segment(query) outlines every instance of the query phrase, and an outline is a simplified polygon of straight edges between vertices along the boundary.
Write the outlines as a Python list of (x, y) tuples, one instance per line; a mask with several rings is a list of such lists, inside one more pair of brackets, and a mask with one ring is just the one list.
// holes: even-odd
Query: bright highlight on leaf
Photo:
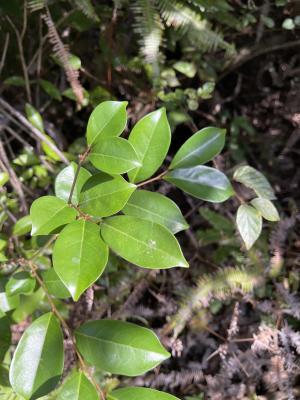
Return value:
[(262, 218), (256, 209), (251, 206), (245, 204), (241, 204), (239, 208), (237, 214), (237, 218), (236, 220), (238, 229), (245, 244), (247, 250), (249, 250), (253, 245), (258, 238), (261, 232), (262, 226)]
[(197, 166), (195, 167), (174, 170), (165, 175), (164, 179), (172, 183), (179, 188), (189, 194), (197, 198), (208, 201), (217, 203), (225, 201), (235, 193), (227, 177), (223, 173), (216, 169), (204, 166)]
[(94, 110), (90, 116), (87, 127), (87, 141), (90, 146), (94, 145), (100, 140), (104, 139), (104, 138), (120, 136), (126, 126), (127, 120), (127, 115), (126, 110), (127, 102), (110, 101), (106, 101), (99, 104)]
[(43, 196), (33, 202), (30, 211), (30, 216), (32, 224), (32, 228), (31, 233), (32, 236), (39, 235), (47, 235), (54, 232), (58, 228), (71, 222), (75, 219), (77, 214), (76, 210), (72, 208), (64, 201), (54, 196)]
[(83, 220), (78, 220), (66, 226), (60, 234), (54, 245), (53, 258), (53, 263), (55, 271), (69, 291), (76, 302), (83, 292), (93, 283), (98, 279), (103, 272), (108, 259), (108, 248), (101, 239), (99, 226), (91, 222)]
[(75, 369), (63, 383), (59, 390), (57, 395), (56, 400), (99, 400), (99, 396), (96, 389), (82, 371), (77, 371)]
[(136, 217), (128, 216), (115, 216), (104, 221), (101, 226), (101, 233), (105, 242), (111, 247), (111, 249), (126, 260), (141, 267), (153, 269), (161, 269), (175, 267), (188, 267), (188, 264), (183, 255), (178, 242), (174, 235), (165, 227), (156, 223)]
[(280, 219), (278, 212), (276, 208), (270, 200), (261, 198), (256, 198), (252, 200), (251, 199), (251, 203), (262, 216), (264, 218), (269, 221), (276, 222), (274, 221), (279, 221)]
[(55, 388), (63, 371), (64, 358), (63, 337), (61, 329), (57, 319), (53, 313), (47, 313), (35, 320), (24, 333), (20, 341), (14, 354), (10, 369), (10, 382), (15, 392), (26, 399), (37, 399), (47, 394)]
[(213, 127), (207, 127), (197, 132), (186, 141), (178, 151), (175, 155), (170, 165), (170, 169), (179, 168), (184, 168), (196, 166), (200, 164), (204, 164), (212, 159), (221, 152), (224, 146), (225, 142), (225, 138), (226, 130)]
[(167, 359), (170, 355), (164, 348), (155, 334), (150, 330), (131, 323), (113, 320), (100, 320), (87, 322), (76, 330), (75, 335), (78, 347), (85, 360), (104, 371), (116, 374), (128, 376), (135, 376), (140, 375), (154, 368), (163, 361)]

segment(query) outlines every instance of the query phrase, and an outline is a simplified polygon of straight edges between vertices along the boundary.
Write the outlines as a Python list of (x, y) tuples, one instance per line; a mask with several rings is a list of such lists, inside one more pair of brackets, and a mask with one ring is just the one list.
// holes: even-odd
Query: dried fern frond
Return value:
[(254, 288), (262, 283), (262, 273), (255, 268), (247, 269), (236, 267), (237, 268), (231, 267), (230, 268), (220, 269), (217, 273), (200, 277), (194, 288), (190, 289), (183, 299), (177, 313), (172, 317), (166, 331), (174, 330), (174, 336), (177, 337), (191, 318), (194, 311), (201, 307), (207, 307), (213, 298), (217, 298), (222, 300), (233, 294), (240, 293), (244, 294), (252, 292)]
[(92, 0), (70, 0), (70, 3), (74, 5), (75, 4), (78, 9), (88, 18), (93, 21), (97, 22), (101, 21), (100, 20), (97, 14), (91, 1)]
[(233, 46), (225, 41), (221, 33), (212, 29), (208, 21), (203, 19), (201, 13), (196, 11), (189, 5), (182, 1), (176, 0), (177, 1), (169, 0), (159, 0), (158, 5), (162, 18), (168, 26), (172, 26), (183, 31), (183, 33), (188, 33), (194, 43), (200, 45), (203, 51), (215, 51), (220, 48), (225, 50), (229, 53), (233, 52)]
[(45, 6), (45, 0), (29, 0), (27, 6), (30, 11), (33, 12), (42, 10)]
[(49, 39), (53, 46), (53, 51), (55, 56), (59, 60), (63, 67), (66, 74), (67, 78), (76, 97), (79, 104), (83, 104), (84, 98), (84, 92), (82, 87), (79, 81), (79, 72), (71, 67), (69, 60), (70, 58), (70, 54), (68, 49), (63, 43), (57, 31), (54, 23), (48, 10), (47, 9), (47, 14), (43, 14), (43, 18), (48, 27), (48, 33)]
[(147, 61), (151, 63), (157, 62), (160, 47), (162, 42), (163, 30), (163, 26), (157, 8), (156, 8), (154, 0), (136, 0), (132, 3), (131, 8), (134, 14), (135, 18), (134, 30), (140, 37), (139, 43), (141, 47), (141, 52)]

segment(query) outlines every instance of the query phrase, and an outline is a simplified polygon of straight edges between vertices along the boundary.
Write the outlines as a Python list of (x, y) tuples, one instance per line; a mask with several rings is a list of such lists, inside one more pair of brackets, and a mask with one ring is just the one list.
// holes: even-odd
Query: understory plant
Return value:
[[(86, 131), (87, 148), (79, 157), (78, 164), (72, 162), (58, 173), (55, 182), (55, 195), (49, 195), (38, 198), (31, 205), (30, 216), (17, 222), (18, 234), (26, 234), (30, 225), (32, 237), (44, 243), (39, 250), (30, 257), (20, 249), (20, 256), (3, 264), (2, 272), (1, 323), (0, 334), (1, 338), (0, 357), (4, 358), (11, 344), (10, 337), (11, 310), (18, 310), (20, 297), (43, 292), (50, 305), (52, 311), (37, 317), (25, 331), (18, 344), (10, 364), (9, 381), (15, 393), (25, 399), (37, 399), (47, 395), (56, 389), (54, 398), (62, 400), (74, 399), (145, 400), (175, 400), (174, 396), (147, 388), (128, 387), (111, 391), (104, 390), (94, 376), (93, 370), (131, 377), (143, 374), (165, 361), (171, 356), (151, 330), (129, 322), (110, 319), (88, 321), (72, 331), (58, 305), (60, 300), (72, 298), (75, 303), (101, 277), (107, 265), (110, 252), (119, 256), (131, 265), (149, 269), (187, 268), (189, 264), (185, 258), (175, 234), (189, 227), (176, 203), (160, 193), (146, 190), (147, 185), (163, 179), (190, 195), (209, 202), (221, 203), (236, 195), (241, 203), (237, 213), (237, 226), (248, 250), (260, 235), (263, 218), (273, 221), (278, 220), (278, 213), (272, 202), (274, 194), (270, 184), (260, 172), (249, 166), (242, 166), (236, 169), (233, 179), (251, 190), (254, 198), (249, 202), (237, 195), (228, 177), (218, 169), (205, 165), (221, 152), (224, 146), (226, 130), (214, 127), (204, 128), (192, 135), (177, 151), (166, 169), (159, 171), (168, 153), (171, 140), (171, 133), (165, 109), (159, 109), (143, 117), (133, 128), (127, 139), (120, 137), (127, 124), (126, 102), (106, 101), (96, 107), (89, 118)], [(79, 363), (58, 388), (64, 369), (64, 332), (71, 343)], [(47, 269), (40, 269), (38, 257), (53, 244), (52, 265)]]

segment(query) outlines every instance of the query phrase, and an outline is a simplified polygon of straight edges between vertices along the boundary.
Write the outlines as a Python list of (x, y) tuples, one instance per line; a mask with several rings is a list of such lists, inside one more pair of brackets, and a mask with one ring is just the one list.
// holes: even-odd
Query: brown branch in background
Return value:
[(0, 75), (1, 75), (3, 67), (4, 67), (6, 57), (9, 43), (10, 37), (9, 33), (7, 33), (5, 37), (5, 39), (2, 54), (0, 64)]
[(50, 41), (53, 46), (53, 51), (55, 55), (61, 63), (63, 67), (69, 82), (79, 105), (83, 105), (84, 97), (83, 88), (79, 81), (79, 71), (72, 68), (69, 61), (70, 59), (70, 54), (68, 48), (63, 43), (58, 33), (50, 13), (47, 8), (45, 15), (44, 13), (43, 18), (48, 28), (48, 36)]
[(21, 206), (21, 210), (22, 212), (27, 214), (28, 212), (28, 208), (23, 190), (22, 191), (22, 186), (15, 172), (11, 166), (5, 151), (4, 146), (2, 142), (2, 140), (0, 140), (0, 168), (5, 172), (7, 172), (10, 178), (10, 181), (18, 196), (20, 200)]
[(57, 147), (53, 142), (52, 142), (45, 136), (36, 128), (18, 111), (9, 104), (4, 99), (0, 98), (0, 109), (2, 106), (4, 114), (9, 114), (13, 117), (17, 124), (21, 126), (25, 131), (29, 131), (28, 133), (35, 139), (39, 141), (43, 142), (52, 149), (65, 164), (70, 164), (69, 160), (65, 156)]

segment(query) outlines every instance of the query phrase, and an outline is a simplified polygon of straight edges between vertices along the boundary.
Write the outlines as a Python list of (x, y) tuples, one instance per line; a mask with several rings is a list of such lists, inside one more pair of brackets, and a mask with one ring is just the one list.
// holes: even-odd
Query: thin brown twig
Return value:
[(74, 192), (77, 179), (79, 175), (80, 170), (82, 165), (85, 161), (89, 154), (91, 150), (91, 149), (90, 145), (83, 154), (79, 156), (79, 161), (74, 178), (72, 184), (68, 200), (68, 204), (71, 204), (72, 200), (72, 197)]
[(144, 186), (148, 184), (162, 179), (169, 171), (167, 170), (165, 171), (164, 171), (160, 174), (155, 177), (152, 178), (148, 180), (138, 183), (137, 186), (138, 187)]

